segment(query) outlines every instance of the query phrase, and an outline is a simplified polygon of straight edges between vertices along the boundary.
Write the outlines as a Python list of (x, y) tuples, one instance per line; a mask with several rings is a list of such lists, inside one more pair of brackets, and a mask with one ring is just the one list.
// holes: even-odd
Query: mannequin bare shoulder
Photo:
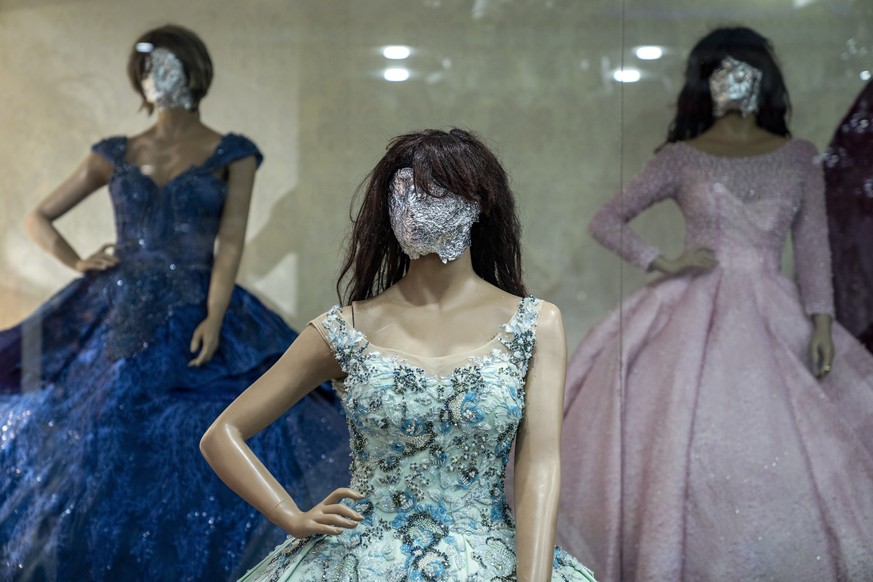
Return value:
[[(275, 365), (229, 406), (216, 421), (216, 425), (232, 425), (246, 439), (262, 430), (322, 382), (343, 376), (342, 372), (327, 344), (313, 326), (309, 325), (301, 333)], [(215, 430), (215, 424), (205, 435), (203, 441), (204, 452), (210, 459), (210, 436)]]
[(536, 365), (539, 355), (541, 355), (543, 350), (547, 350), (558, 347), (557, 345), (551, 345), (555, 342), (563, 347), (559, 350), (566, 358), (566, 347), (562, 315), (558, 307), (551, 303), (544, 301), (541, 306), (537, 327), (537, 349), (534, 355), (533, 365)]
[(563, 414), (563, 397), (566, 363), (566, 343), (560, 311), (555, 305), (544, 302), (541, 307), (537, 329), (537, 342), (527, 377), (524, 418), (517, 433), (515, 461), (518, 573), (518, 579), (529, 581), (549, 579), (550, 570), (548, 558), (553, 553), (560, 489), (560, 449)]
[(567, 355), (565, 335), (560, 310), (553, 304), (545, 302), (541, 306), (536, 335), (536, 345), (527, 376), (525, 412), (524, 419), (519, 429), (517, 457), (523, 455), (531, 440), (536, 441), (545, 439), (541, 446), (535, 443), (533, 450), (540, 451), (550, 451), (548, 444), (560, 443), (560, 428), (563, 416), (563, 397), (565, 373)]

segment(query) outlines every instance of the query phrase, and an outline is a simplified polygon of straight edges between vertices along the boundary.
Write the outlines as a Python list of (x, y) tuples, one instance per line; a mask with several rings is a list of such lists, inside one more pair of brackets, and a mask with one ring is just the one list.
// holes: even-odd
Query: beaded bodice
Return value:
[(214, 244), (227, 191), (227, 183), (215, 175), (216, 171), (237, 159), (253, 155), (259, 163), (263, 157), (251, 141), (237, 134), (225, 134), (209, 157), (201, 164), (191, 166), (162, 186), (158, 185), (136, 165), (126, 161), (128, 139), (123, 136), (108, 138), (93, 146), (93, 150), (107, 159), (114, 167), (108, 186), (115, 216), (117, 252), (122, 259), (145, 260), (161, 255), (180, 267), (211, 267)]
[(804, 140), (791, 140), (773, 152), (750, 157), (727, 157), (708, 154), (682, 142), (665, 145), (649, 162), (640, 174), (617, 196), (604, 205), (590, 223), (590, 232), (594, 238), (632, 263), (646, 270), (661, 251), (641, 238), (625, 225), (653, 203), (672, 198), (679, 205), (685, 220), (685, 248), (707, 247), (713, 250), (719, 263), (717, 273), (779, 269), (781, 252), (789, 233), (792, 237), (796, 272), (807, 313), (833, 313), (833, 302), (822, 168), (814, 145)]
[[(427, 580), (449, 582), (515, 582), (517, 566), (515, 525), (504, 492), (506, 463), (524, 411), (526, 374), (535, 348), (535, 333), (541, 302), (531, 296), (521, 300), (516, 311), (489, 342), (465, 353), (428, 358), (374, 345), (345, 319), (345, 312), (337, 306), (311, 322), (327, 342), (346, 377), (335, 382), (347, 416), (352, 454), (352, 487), (364, 495), (363, 499), (342, 501), (364, 516), (358, 525), (337, 535), (316, 535), (305, 538), (290, 538), (244, 578), (248, 582), (403, 582)], [(592, 573), (557, 547), (554, 554), (552, 581), (594, 582)]]
[(162, 186), (157, 184), (137, 166), (126, 160), (128, 139), (123, 136), (107, 138), (91, 148), (110, 162), (114, 168), (108, 186), (114, 212), (116, 229), (116, 255), (121, 259), (118, 267), (92, 276), (106, 278), (106, 293), (113, 310), (109, 351), (116, 357), (128, 356), (149, 346), (156, 328), (173, 315), (175, 309), (182, 305), (205, 304), (215, 242), (227, 193), (227, 183), (216, 175), (221, 168), (236, 160), (254, 155), (259, 164), (263, 158), (254, 143), (241, 135), (225, 134), (209, 157), (202, 164), (191, 166)]
[(504, 473), (510, 448), (523, 413), (525, 376), (535, 341), (535, 328), (540, 302), (530, 296), (522, 301), (513, 317), (478, 355), (471, 355), (445, 375), (431, 373), (402, 356), (369, 344), (364, 335), (350, 326), (336, 307), (323, 319), (324, 334), (347, 377), (342, 381), (343, 401), (351, 436), (353, 487), (367, 496), (362, 509), (371, 509), (381, 521), (399, 529), (409, 545), (422, 542), (416, 531), (428, 531), (428, 540), (457, 532), (486, 533), (489, 528), (512, 522), (504, 493)]

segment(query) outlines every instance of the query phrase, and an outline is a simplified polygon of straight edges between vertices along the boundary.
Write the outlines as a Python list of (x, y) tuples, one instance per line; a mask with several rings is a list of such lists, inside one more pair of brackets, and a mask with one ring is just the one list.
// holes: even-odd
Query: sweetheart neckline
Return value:
[(172, 184), (184, 176), (194, 171), (208, 167), (209, 163), (219, 155), (219, 151), (230, 134), (223, 134), (208, 156), (202, 162), (191, 164), (185, 169), (178, 173), (163, 184), (159, 184), (149, 175), (142, 171), (142, 167), (139, 165), (127, 160), (127, 154), (130, 138), (125, 136), (123, 142), (123, 149), (120, 158), (122, 166), (134, 170), (142, 177), (148, 181), (160, 191), (166, 190)]

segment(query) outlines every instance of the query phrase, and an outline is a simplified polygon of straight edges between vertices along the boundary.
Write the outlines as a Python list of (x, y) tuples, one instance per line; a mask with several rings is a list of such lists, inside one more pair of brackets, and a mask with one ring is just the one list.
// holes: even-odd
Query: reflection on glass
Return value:
[(618, 69), (614, 71), (612, 76), (614, 80), (623, 83), (635, 83), (641, 79), (641, 72), (636, 69), (630, 69), (626, 68), (624, 69)]
[(411, 53), (411, 49), (408, 46), (392, 45), (383, 48), (382, 53), (385, 58), (393, 60), (403, 60), (409, 57)]
[(401, 67), (392, 67), (384, 70), (383, 75), (384, 79), (388, 81), (397, 82), (407, 81), (410, 77), (410, 73), (408, 69)]
[(637, 58), (641, 60), (659, 60), (663, 55), (663, 49), (658, 46), (647, 46), (639, 46), (634, 49), (634, 53)]

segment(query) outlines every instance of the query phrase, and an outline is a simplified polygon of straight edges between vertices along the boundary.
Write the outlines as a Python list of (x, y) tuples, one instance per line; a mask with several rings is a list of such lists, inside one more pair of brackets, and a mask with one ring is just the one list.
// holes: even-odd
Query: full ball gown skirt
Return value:
[[(126, 138), (109, 138), (93, 148), (115, 166), (109, 188), (116, 215), (118, 266), (105, 272), (90, 272), (62, 289), (19, 325), (0, 333), (0, 580), (226, 580), (247, 569), (282, 539), (281, 533), (221, 483), (198, 453), (199, 438), (230, 401), (265, 371), (297, 336), (280, 318), (242, 288), (235, 288), (222, 325), (219, 350), (206, 366), (190, 368), (189, 341), (204, 316), (214, 243), (227, 186), (213, 174), (236, 159), (261, 155), (244, 136), (226, 134), (210, 158), (160, 188), (125, 160)], [(333, 394), (321, 387), (251, 443), (253, 447), (301, 503), (315, 503), (348, 479), (345, 419)]]
[[(312, 322), (326, 340), (347, 377), (338, 386), (347, 416), (353, 454), (351, 487), (365, 495), (363, 500), (346, 502), (365, 517), (361, 523), (339, 535), (289, 539), (244, 577), (243, 581), (320, 582), (405, 582), (409, 581), (480, 582), (514, 581), (516, 577), (515, 525), (503, 491), (505, 469), (511, 444), (523, 415), (525, 378), (529, 360), (535, 348), (535, 327), (541, 302), (528, 296), (491, 342), (469, 354), (434, 358), (417, 357), (370, 344), (337, 307)], [(594, 581), (592, 573), (565, 552), (555, 548), (552, 581)]]
[[(695, 581), (752, 580), (873, 581), (873, 358), (837, 323), (832, 329), (837, 354), (831, 374), (821, 381), (810, 373), (809, 344), (812, 332), (809, 313), (833, 313), (821, 170), (811, 143), (794, 139), (771, 154), (745, 158), (726, 158), (705, 154), (683, 143), (666, 145), (621, 196), (608, 203), (592, 221), (591, 232), (601, 243), (644, 269), (659, 254), (624, 225), (653, 202), (673, 197), (686, 217), (686, 248), (709, 246), (720, 264), (709, 273), (656, 281), (633, 295), (588, 334), (571, 359), (567, 382), (562, 460), (564, 473), (557, 541), (593, 566), (603, 580), (631, 582), (645, 580)], [(779, 254), (791, 229), (799, 287), (779, 272)]]

